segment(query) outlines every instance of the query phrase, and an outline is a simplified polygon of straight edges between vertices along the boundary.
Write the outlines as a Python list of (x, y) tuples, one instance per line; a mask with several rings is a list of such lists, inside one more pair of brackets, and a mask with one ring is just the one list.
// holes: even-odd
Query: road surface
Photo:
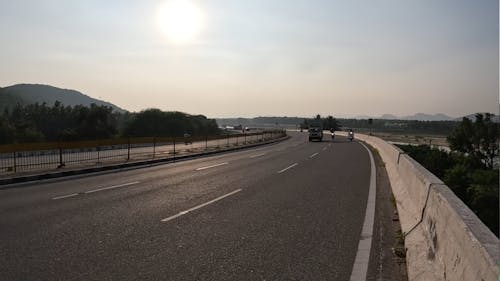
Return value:
[(292, 132), (289, 140), (276, 144), (177, 163), (110, 173), (32, 183), (0, 190), (0, 273), (3, 280), (350, 280), (367, 208), (371, 166), (368, 152), (361, 144), (338, 137), (333, 141), (307, 142), (307, 133)]

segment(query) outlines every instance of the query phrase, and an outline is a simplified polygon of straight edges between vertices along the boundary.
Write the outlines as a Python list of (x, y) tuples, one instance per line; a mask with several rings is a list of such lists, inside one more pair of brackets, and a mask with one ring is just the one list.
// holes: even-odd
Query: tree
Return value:
[(0, 144), (5, 144), (10, 143), (13, 141), (14, 135), (15, 133), (13, 129), (1, 115), (0, 118)]
[(469, 205), (471, 208), (486, 225), (498, 236), (499, 234), (499, 183), (498, 185), (499, 174), (499, 170), (477, 170), (471, 173), (472, 183), (468, 190), (469, 195), (471, 200)]
[(300, 124), (300, 128), (303, 129), (308, 129), (309, 125), (309, 123), (308, 119), (304, 119), (302, 123)]
[(23, 105), (19, 104), (9, 110), (4, 110), (3, 114), (0, 119), (0, 142), (4, 143), (23, 142), (50, 141), (65, 141), (107, 138), (114, 137), (117, 132), (116, 118), (112, 111), (111, 107), (99, 106), (93, 104), (89, 107), (78, 105), (73, 107), (69, 106), (64, 106), (59, 102), (55, 102), (53, 106), (48, 106), (44, 103)]
[(331, 115), (326, 118), (322, 118), (320, 114), (317, 114), (314, 118), (304, 119), (300, 126), (301, 129), (308, 129), (310, 124), (319, 125), (323, 126), (324, 129), (328, 129), (339, 130), (340, 126), (338, 121), (337, 120), (337, 119), (332, 116)]
[(323, 120), (323, 127), (327, 129), (333, 130), (335, 131), (339, 129), (339, 125), (337, 120), (332, 116), (328, 116), (327, 118)]
[(465, 166), (461, 164), (456, 164), (455, 166), (447, 170), (446, 170), (443, 180), (452, 190), (460, 199), (466, 203), (470, 202), (470, 197), (468, 189), (469, 189), (471, 182), (469, 172), (470, 170)]
[(124, 136), (139, 136), (143, 137), (154, 136), (159, 136), (163, 137), (172, 136), (182, 136), (185, 132), (193, 136), (208, 135), (214, 135), (219, 133), (217, 123), (212, 119), (207, 119), (205, 116), (201, 115), (192, 116), (181, 112), (165, 112), (158, 109), (148, 109), (135, 114), (130, 119), (126, 125), (124, 131)]
[(467, 154), (490, 169), (494, 166), (496, 158), (499, 152), (499, 147), (498, 143), (499, 139), (499, 124), (492, 121), (491, 114), (487, 113), (485, 115), (481, 114), (476, 114), (476, 119), (474, 123), (469, 119), (464, 117), (461, 123), (454, 130), (448, 138), (448, 141), (452, 150), (458, 151)]

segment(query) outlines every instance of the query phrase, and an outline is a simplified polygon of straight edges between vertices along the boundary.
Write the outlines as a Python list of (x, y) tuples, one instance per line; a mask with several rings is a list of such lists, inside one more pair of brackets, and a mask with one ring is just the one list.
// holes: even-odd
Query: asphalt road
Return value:
[(132, 170), (36, 183), (0, 190), (0, 279), (5, 280), (349, 280), (356, 254), (365, 215), (370, 179), (370, 159), (367, 150), (361, 144), (338, 137), (332, 142), (328, 139), (324, 142), (307, 142), (307, 133), (291, 132), (292, 138), (284, 142), (252, 149), (176, 163)]

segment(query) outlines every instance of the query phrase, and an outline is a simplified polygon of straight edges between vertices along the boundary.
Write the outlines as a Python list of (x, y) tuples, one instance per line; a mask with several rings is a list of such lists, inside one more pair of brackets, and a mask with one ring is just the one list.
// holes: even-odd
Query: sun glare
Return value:
[(193, 40), (195, 36), (199, 33), (202, 27), (202, 18), (203, 18), (201, 10), (193, 3), (187, 0), (171, 0), (166, 2), (161, 6), (157, 16), (157, 21), (160, 28), (170, 41), (176, 44), (183, 44), (188, 43)]

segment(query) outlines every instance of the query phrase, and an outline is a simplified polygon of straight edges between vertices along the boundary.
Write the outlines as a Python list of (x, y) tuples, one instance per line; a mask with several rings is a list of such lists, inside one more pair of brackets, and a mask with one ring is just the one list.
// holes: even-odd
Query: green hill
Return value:
[(20, 97), (19, 96), (4, 92), (4, 88), (0, 88), (0, 112), (3, 112), (5, 108), (9, 108), (16, 105), (16, 104), (20, 104), (22, 105), (26, 104), (26, 101), (25, 101)]
[(21, 104), (45, 103), (52, 106), (57, 100), (66, 106), (72, 106), (79, 105), (90, 106), (90, 104), (94, 103), (98, 105), (110, 106), (114, 111), (121, 112), (125, 112), (125, 110), (111, 103), (96, 99), (93, 98), (75, 90), (63, 89), (47, 85), (35, 84), (19, 84), (7, 87), (0, 88), (0, 110), (14, 106), (18, 103)]

